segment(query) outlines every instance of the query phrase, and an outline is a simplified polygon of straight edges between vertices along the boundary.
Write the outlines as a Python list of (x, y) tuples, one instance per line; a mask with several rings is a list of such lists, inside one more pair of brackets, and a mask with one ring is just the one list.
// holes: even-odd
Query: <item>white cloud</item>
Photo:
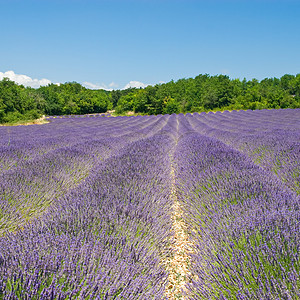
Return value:
[(123, 89), (134, 88), (144, 88), (148, 86), (150, 84), (145, 84), (141, 82), (137, 81), (130, 81), (128, 84), (127, 83)]
[(112, 82), (108, 85), (104, 84), (105, 83), (99, 84), (93, 84), (95, 83), (87, 82), (86, 81), (82, 83), (83, 86), (89, 89), (101, 89), (109, 91), (113, 91), (112, 90), (117, 88), (118, 86), (119, 85), (114, 82)]
[(52, 83), (51, 82), (51, 81), (47, 79), (43, 78), (44, 79), (33, 79), (30, 77), (26, 75), (19, 74), (15, 74), (14, 71), (8, 71), (4, 72), (0, 72), (0, 80), (1, 80), (6, 77), (15, 82), (19, 84), (21, 84), (27, 87), (28, 86), (35, 88), (37, 88), (41, 86), (45, 86)]
[(88, 82), (86, 82), (86, 81), (82, 83), (83, 86), (89, 89), (102, 89), (107, 90), (107, 86), (105, 85), (100, 85)]
[(113, 88), (117, 88), (118, 86), (118, 84), (114, 82), (111, 82), (109, 85), (109, 87)]
[[(118, 84), (114, 83), (116, 82), (112, 82), (108, 85), (104, 84), (105, 83), (100, 84), (96, 84), (89, 82), (83, 82), (82, 85), (87, 88), (90, 89), (103, 89), (109, 91), (115, 90), (118, 88)], [(125, 85), (122, 89), (123, 90), (130, 88), (144, 88), (148, 86), (150, 84), (145, 84), (141, 82), (137, 81), (130, 81), (129, 83)]]
[[(15, 74), (14, 71), (7, 71), (5, 72), (0, 72), (0, 81), (5, 77), (10, 79), (18, 84), (21, 84), (27, 87), (28, 86), (35, 88), (39, 88), (41, 86), (45, 86), (52, 83), (51, 82), (50, 80), (44, 78), (40, 79), (33, 79), (30, 77), (26, 75), (19, 74)], [(107, 85), (103, 83), (101, 84), (96, 84), (89, 82), (86, 81), (82, 83), (83, 86), (89, 89), (103, 89), (109, 91), (111, 91), (118, 88), (119, 86), (117, 83), (113, 82)], [(123, 91), (124, 89), (133, 88), (144, 88), (151, 84), (147, 84), (137, 81), (131, 81), (123, 87)], [(54, 84), (60, 85), (60, 83), (56, 83)], [(159, 83), (163, 83), (165, 82), (161, 82)]]

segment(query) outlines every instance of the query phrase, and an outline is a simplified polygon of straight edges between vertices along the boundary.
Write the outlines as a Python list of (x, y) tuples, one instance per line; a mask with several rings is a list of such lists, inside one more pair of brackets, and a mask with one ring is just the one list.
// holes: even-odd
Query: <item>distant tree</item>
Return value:
[(175, 114), (179, 113), (179, 104), (173, 98), (169, 97), (165, 97), (164, 101), (164, 105), (163, 112), (165, 114), (171, 114), (175, 113)]
[(23, 85), (18, 85), (14, 82), (8, 79), (9, 78), (4, 78), (0, 83), (0, 123), (9, 122), (13, 122), (26, 119), (39, 117), (42, 111), (40, 109), (38, 105), (38, 97), (31, 92), (30, 89), (25, 88)]
[(256, 79), (248, 80), (231, 79), (225, 75), (211, 76), (207, 74), (201, 74), (193, 78), (185, 78), (144, 88), (131, 88), (124, 90), (109, 91), (88, 89), (76, 82), (68, 82), (60, 85), (52, 84), (35, 89), (18, 85), (6, 78), (0, 81), (0, 122), (7, 122), (27, 118), (34, 118), (44, 114), (52, 115), (101, 113), (114, 108), (118, 114), (130, 111), (145, 114), (180, 113), (226, 109), (252, 109), (275, 108), (300, 108), (300, 74), (294, 75), (285, 74), (280, 78), (266, 78), (260, 81)]
[(133, 111), (134, 107), (134, 102), (135, 92), (133, 91), (123, 96), (121, 96), (116, 107), (116, 112), (120, 114), (128, 111)]
[(115, 90), (111, 91), (111, 98), (112, 106), (115, 107), (116, 107), (119, 100), (122, 95), (121, 91), (119, 90)]

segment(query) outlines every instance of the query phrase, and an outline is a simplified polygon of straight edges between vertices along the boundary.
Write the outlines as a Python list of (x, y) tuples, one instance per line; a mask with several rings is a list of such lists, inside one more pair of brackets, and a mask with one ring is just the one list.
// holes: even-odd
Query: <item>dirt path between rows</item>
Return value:
[[(188, 235), (187, 229), (187, 225), (184, 219), (184, 213), (180, 201), (178, 200), (176, 188), (175, 175), (175, 167), (173, 158), (174, 156), (174, 151), (171, 156), (171, 170), (170, 174), (171, 178), (171, 193), (170, 198), (173, 203), (172, 208), (173, 213), (171, 217), (172, 223), (172, 231), (174, 232), (173, 255), (167, 263), (167, 271), (169, 272), (168, 281), (169, 279), (169, 284), (166, 290), (165, 295), (168, 299), (186, 299), (185, 294), (187, 291), (186, 287), (186, 283), (190, 277), (189, 267), (190, 256), (192, 252), (191, 244)], [(177, 138), (175, 147), (176, 149), (177, 143)], [(177, 125), (177, 134), (178, 132), (178, 124)]]

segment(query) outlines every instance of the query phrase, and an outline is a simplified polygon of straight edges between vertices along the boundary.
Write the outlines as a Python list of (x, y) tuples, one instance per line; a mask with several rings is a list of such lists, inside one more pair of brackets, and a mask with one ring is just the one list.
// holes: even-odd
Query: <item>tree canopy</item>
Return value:
[(266, 78), (260, 81), (255, 79), (249, 80), (230, 79), (227, 75), (219, 75), (211, 76), (207, 74), (201, 74), (193, 78), (186, 78), (143, 88), (131, 88), (124, 90), (107, 91), (103, 90), (90, 90), (75, 82), (69, 82), (59, 85), (53, 84), (35, 89), (19, 85), (5, 77), (0, 83), (0, 123), (11, 122), (38, 118), (41, 114), (53, 115), (101, 113), (114, 108), (119, 115), (130, 111), (141, 114), (165, 114), (195, 112), (217, 110), (286, 108), (300, 108), (300, 74), (294, 75), (286, 74), (279, 78)]
[(198, 112), (214, 110), (253, 109), (288, 108), (300, 108), (300, 91), (299, 86), (300, 78), (300, 74), (294, 75), (285, 75), (280, 78), (266, 78), (259, 82), (257, 79), (248, 80), (231, 79), (225, 75), (211, 76), (207, 74), (201, 74), (193, 78), (183, 79), (153, 86), (149, 86), (142, 90), (138, 89), (132, 90), (129, 94), (121, 95), (116, 107), (118, 112), (124, 112), (131, 110), (138, 113), (153, 114)]

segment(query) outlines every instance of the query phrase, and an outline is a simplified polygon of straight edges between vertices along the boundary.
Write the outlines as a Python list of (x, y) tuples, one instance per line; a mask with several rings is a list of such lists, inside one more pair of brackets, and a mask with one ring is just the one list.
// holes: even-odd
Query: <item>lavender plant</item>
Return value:
[(189, 222), (192, 240), (196, 250), (192, 258), (192, 284), (190, 284), (191, 299), (296, 299), (300, 296), (299, 291), (300, 283), (298, 277), (300, 267), (298, 258), (299, 242), (299, 198), (271, 173), (263, 170), (242, 154), (216, 140), (196, 134), (192, 134), (179, 141), (177, 153), (179, 194), (185, 208), (186, 216)]
[(49, 119), (50, 123), (40, 126), (0, 128), (0, 299), (165, 299), (168, 285), (167, 263), (173, 255), (174, 230), (172, 220), (174, 196), (183, 211), (182, 217), (187, 225), (190, 247), (185, 294), (186, 299), (300, 299), (299, 262), (300, 245), (299, 168), (300, 146), (299, 142), (300, 116), (297, 110), (232, 111), (220, 113), (127, 117), (69, 116)]
[[(76, 299), (143, 299), (147, 298), (162, 299), (167, 278), (162, 262), (169, 253), (171, 232), (170, 227), (170, 205), (168, 197), (170, 188), (169, 168), (170, 164), (168, 152), (175, 142), (170, 132), (154, 131), (165, 125), (169, 117), (164, 117), (163, 124), (154, 120), (152, 130), (135, 130), (132, 143), (128, 143), (130, 136), (126, 137), (126, 143), (116, 152), (104, 161), (99, 160), (97, 165), (79, 185), (70, 189), (56, 199), (41, 216), (24, 225), (24, 229), (4, 235), (1, 239), (0, 290), (4, 299), (63, 299), (67, 298)], [(151, 133), (148, 138), (137, 140), (138, 131), (142, 137)], [(172, 118), (165, 128), (172, 128)]]
[(274, 173), (291, 189), (300, 194), (300, 134), (299, 109), (293, 110), (288, 109), (284, 110), (276, 110), (270, 111), (266, 110), (258, 111), (240, 112), (211, 115), (210, 116), (202, 115), (198, 118), (189, 118), (197, 130), (206, 135), (213, 136), (252, 158), (255, 163)]

